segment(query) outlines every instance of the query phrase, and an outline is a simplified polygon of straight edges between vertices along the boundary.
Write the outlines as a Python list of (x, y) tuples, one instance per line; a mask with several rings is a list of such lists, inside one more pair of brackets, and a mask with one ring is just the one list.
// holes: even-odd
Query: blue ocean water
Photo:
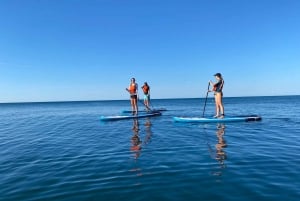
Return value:
[[(208, 124), (176, 123), (172, 121), (172, 116), (201, 116), (205, 99), (168, 99), (151, 101), (153, 108), (164, 108), (169, 109), (161, 116), (136, 120), (127, 120), (108, 122), (100, 122), (100, 115), (119, 115), (121, 110), (130, 109), (128, 101), (102, 101), (80, 102), (32, 103), (0, 104), (0, 184), (0, 201), (32, 201), (41, 200), (45, 201), (118, 200), (150, 200), (207, 200), (280, 201), (284, 200), (288, 201), (299, 200), (300, 196), (300, 96), (278, 96), (276, 97), (258, 97), (224, 98), (226, 115), (236, 115), (259, 114), (263, 119), (259, 122), (240, 122), (221, 124)], [(208, 98), (205, 115), (214, 116), (214, 99)]]

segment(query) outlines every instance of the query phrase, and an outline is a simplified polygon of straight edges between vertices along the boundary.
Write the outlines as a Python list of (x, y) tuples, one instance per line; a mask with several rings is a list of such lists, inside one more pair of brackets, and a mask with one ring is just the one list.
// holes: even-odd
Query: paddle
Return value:
[(210, 83), (209, 81), (206, 95), (205, 102), (203, 112), (202, 117), (204, 117), (205, 109), (207, 101), (208, 94), (209, 92)]
[(154, 111), (143, 102), (145, 101), (139, 100), (139, 102), (141, 102), (149, 111), (153, 112)]

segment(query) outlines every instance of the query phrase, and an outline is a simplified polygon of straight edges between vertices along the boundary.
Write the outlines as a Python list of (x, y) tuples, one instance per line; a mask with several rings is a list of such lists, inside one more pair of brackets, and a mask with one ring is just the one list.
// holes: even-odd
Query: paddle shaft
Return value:
[(209, 92), (210, 83), (209, 81), (208, 86), (205, 100), (205, 104), (204, 105), (202, 117), (204, 117), (205, 110), (207, 101), (208, 94)]
[(141, 102), (148, 110), (152, 112), (151, 108), (146, 105), (143, 100), (139, 100), (139, 102)]

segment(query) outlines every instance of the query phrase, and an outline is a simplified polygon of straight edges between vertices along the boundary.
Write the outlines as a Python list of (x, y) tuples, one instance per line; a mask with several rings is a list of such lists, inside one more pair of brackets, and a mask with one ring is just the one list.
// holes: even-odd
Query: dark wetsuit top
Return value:
[(223, 79), (219, 80), (214, 86), (214, 89), (215, 93), (222, 92), (222, 89), (224, 84), (224, 80)]

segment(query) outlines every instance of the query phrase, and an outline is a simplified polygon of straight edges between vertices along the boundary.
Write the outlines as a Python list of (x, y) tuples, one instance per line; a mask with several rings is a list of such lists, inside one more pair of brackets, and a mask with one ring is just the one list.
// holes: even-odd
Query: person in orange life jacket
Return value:
[(135, 78), (133, 78), (132, 77), (131, 82), (128, 88), (125, 89), (129, 92), (130, 96), (130, 100), (132, 109), (132, 113), (136, 115), (138, 115), (138, 103), (137, 105), (138, 97), (138, 85), (135, 81)]
[(146, 108), (147, 111), (151, 110), (150, 109), (149, 105), (150, 101), (150, 87), (146, 81), (142, 87), (141, 87), (144, 93), (144, 104)]
[(221, 74), (219, 73), (217, 73), (214, 75), (216, 79), (216, 81), (214, 84), (211, 80), (209, 81), (210, 83), (213, 87), (212, 91), (214, 92), (216, 108), (216, 115), (213, 117), (218, 118), (224, 118), (224, 114), (223, 97), (223, 92), (222, 92), (224, 84), (224, 79), (223, 79)]

